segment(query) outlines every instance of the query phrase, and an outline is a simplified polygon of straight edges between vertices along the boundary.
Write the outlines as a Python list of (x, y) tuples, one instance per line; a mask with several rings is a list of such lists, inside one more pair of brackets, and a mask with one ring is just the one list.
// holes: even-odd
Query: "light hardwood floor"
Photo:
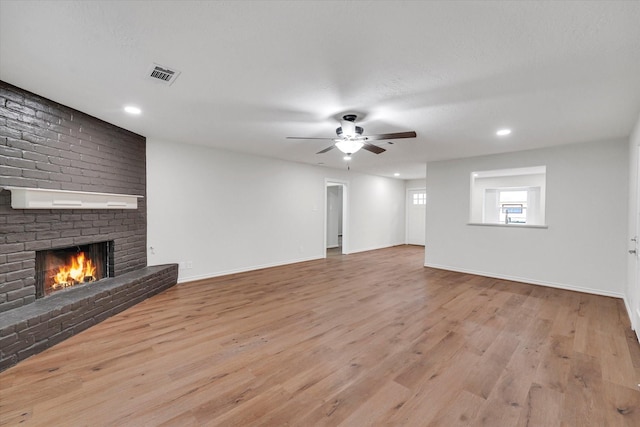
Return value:
[(634, 338), (621, 300), (422, 267), (423, 248), (405, 246), (337, 257), (178, 285), (0, 374), (0, 425), (77, 426), (189, 426), (212, 425), (237, 426), (367, 426), (371, 425), (446, 426), (465, 425), (512, 426), (640, 426), (640, 346)]

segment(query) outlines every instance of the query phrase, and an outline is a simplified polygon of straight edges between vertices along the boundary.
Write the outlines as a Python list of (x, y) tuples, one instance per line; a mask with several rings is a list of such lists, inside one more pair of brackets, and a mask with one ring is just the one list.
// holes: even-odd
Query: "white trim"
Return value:
[(354, 250), (351, 251), (350, 254), (358, 253), (360, 252), (364, 252), (382, 249), (398, 246), (403, 246), (407, 244), (403, 242), (399, 242), (397, 243), (393, 243), (388, 245), (382, 246), (378, 246), (365, 248), (361, 248)]
[(185, 277), (179, 277), (177, 282), (178, 284), (223, 276), (240, 273), (244, 273), (267, 268), (276, 267), (321, 259), (325, 257), (319, 256), (313, 256), (291, 260), (247, 267), (222, 271), (209, 274), (200, 275)]
[(522, 224), (512, 223), (508, 224), (492, 223), (467, 223), (467, 225), (474, 226), (487, 226), (494, 227), (517, 228), (527, 228), (548, 229), (548, 225), (534, 225)]
[(11, 205), (13, 209), (137, 209), (138, 198), (142, 198), (144, 196), (123, 194), (90, 192), (35, 188), (17, 187), (6, 186), (1, 188), (11, 191)]
[(626, 311), (630, 320), (632, 330), (637, 331), (636, 324), (635, 326), (635, 321), (631, 307), (627, 298), (627, 295), (624, 295), (623, 299)]
[(424, 267), (434, 268), (470, 274), (512, 281), (561, 289), (586, 293), (590, 294), (599, 295), (624, 299), (624, 294), (622, 293), (605, 291), (566, 284), (550, 282), (514, 276), (505, 275), (458, 268), (454, 267), (435, 264), (431, 264), (425, 263)]
[(349, 205), (349, 196), (348, 191), (349, 181), (338, 179), (325, 178), (324, 187), (324, 207), (323, 246), (324, 259), (327, 257), (327, 199), (328, 195), (327, 190), (329, 184), (338, 184), (342, 186), (342, 254), (348, 254), (349, 253)]
[[(633, 236), (636, 240), (634, 245), (636, 252), (633, 256), (632, 269), (632, 278), (627, 278), (628, 282), (634, 279), (632, 284), (627, 283), (627, 291), (636, 294), (630, 296), (636, 307), (635, 314), (632, 308), (626, 307), (630, 316), (633, 330), (636, 332), (636, 336), (640, 343), (640, 260), (638, 252), (640, 246), (637, 240), (640, 234), (640, 145), (639, 143), (636, 150), (635, 167), (635, 189), (636, 205), (633, 214), (632, 226), (634, 230)], [(635, 130), (636, 132), (640, 129), (640, 118)]]

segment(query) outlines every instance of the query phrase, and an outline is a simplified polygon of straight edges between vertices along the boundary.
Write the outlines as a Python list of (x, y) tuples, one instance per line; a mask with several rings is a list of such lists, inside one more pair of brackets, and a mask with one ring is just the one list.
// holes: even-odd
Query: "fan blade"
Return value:
[(333, 149), (334, 147), (335, 149), (335, 145), (332, 145), (316, 153), (317, 154), (322, 154), (327, 152)]
[(321, 137), (286, 137), (286, 139), (297, 139), (316, 140), (333, 140), (336, 138), (334, 137), (327, 138)]
[(366, 135), (365, 137), (369, 140), (383, 140), (392, 139), (411, 138), (415, 138), (417, 135), (415, 131), (408, 131), (406, 132), (401, 132), (384, 134), (374, 135)]
[(371, 152), (376, 154), (380, 154), (386, 151), (385, 149), (369, 143), (365, 142), (362, 148), (363, 149)]

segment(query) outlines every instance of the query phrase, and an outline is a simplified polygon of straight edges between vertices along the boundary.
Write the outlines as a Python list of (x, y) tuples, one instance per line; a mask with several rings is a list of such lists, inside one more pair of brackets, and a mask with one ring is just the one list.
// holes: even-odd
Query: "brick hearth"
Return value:
[(77, 286), (58, 292), (47, 298), (39, 299), (33, 303), (4, 313), (0, 319), (0, 371), (65, 339), (176, 284), (179, 267), (175, 265), (148, 267), (124, 274), (116, 278), (103, 279), (98, 283)]

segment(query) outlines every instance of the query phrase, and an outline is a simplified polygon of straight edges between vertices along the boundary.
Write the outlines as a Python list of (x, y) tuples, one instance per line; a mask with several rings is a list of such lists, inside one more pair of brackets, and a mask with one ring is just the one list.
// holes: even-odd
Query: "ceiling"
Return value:
[[(315, 155), (332, 141), (290, 140), (287, 136), (332, 137), (343, 113), (355, 113), (366, 134), (416, 130), (418, 138), (397, 140), (380, 156), (361, 150), (351, 160), (351, 170), (406, 179), (425, 177), (425, 162), (629, 136), (640, 114), (640, 1), (565, 2), (445, 1), (414, 2), (276, 1), (0, 1), (0, 79), (150, 138), (208, 146), (305, 163), (346, 168), (339, 150)], [(151, 80), (146, 77), (152, 63), (173, 67), (182, 73), (171, 87)], [(125, 114), (122, 108), (130, 103), (144, 110), (138, 117)], [(496, 137), (496, 130), (505, 126), (514, 130), (508, 137)]]

